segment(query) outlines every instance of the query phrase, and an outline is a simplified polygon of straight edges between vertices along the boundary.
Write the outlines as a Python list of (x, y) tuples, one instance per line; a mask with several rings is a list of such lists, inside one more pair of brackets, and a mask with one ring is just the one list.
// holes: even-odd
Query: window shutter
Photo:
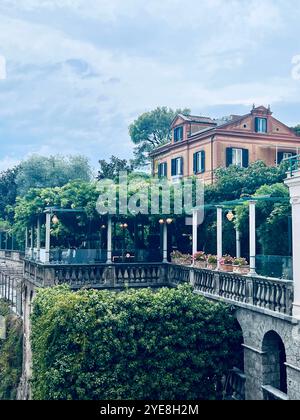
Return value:
[(158, 164), (158, 177), (161, 177), (161, 164)]
[(243, 149), (243, 167), (246, 168), (249, 166), (249, 150), (247, 149)]
[(255, 132), (258, 133), (259, 129), (259, 120), (256, 116), (255, 121)]
[(194, 153), (193, 158), (193, 170), (194, 174), (197, 174), (197, 168), (198, 170), (197, 165), (197, 153)]
[(176, 159), (173, 159), (172, 161), (172, 165), (171, 172), (172, 176), (176, 176)]
[(201, 166), (202, 166), (201, 170), (202, 168), (201, 172), (204, 173), (206, 171), (205, 164), (206, 164), (205, 159), (206, 155), (205, 157), (205, 151), (202, 151), (201, 154)]
[(228, 166), (232, 165), (233, 153), (232, 148), (227, 148), (226, 151), (226, 167), (230, 167)]

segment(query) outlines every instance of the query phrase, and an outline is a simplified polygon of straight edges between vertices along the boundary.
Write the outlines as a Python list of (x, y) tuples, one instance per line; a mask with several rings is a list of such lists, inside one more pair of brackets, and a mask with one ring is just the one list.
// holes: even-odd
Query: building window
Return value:
[(232, 164), (236, 166), (243, 167), (243, 150), (241, 149), (237, 149), (233, 148), (232, 151)]
[(278, 152), (277, 158), (277, 162), (279, 165), (282, 161), (287, 160), (293, 157), (294, 155), (295, 157), (297, 153), (289, 152)]
[(206, 172), (205, 171), (205, 151), (201, 151), (196, 153), (195, 152), (193, 161), (194, 163), (194, 174), (198, 174)]
[(160, 178), (167, 177), (167, 164), (165, 161), (164, 163), (160, 163), (158, 166), (158, 175)]
[(255, 120), (255, 131), (258, 133), (267, 133), (267, 119), (265, 118), (261, 118), (257, 117)]
[(183, 176), (183, 158), (181, 157), (172, 160), (172, 168), (171, 175), (174, 176)]
[(174, 142), (182, 141), (183, 139), (183, 127), (181, 126), (182, 127), (178, 127), (174, 129)]
[(228, 167), (232, 165), (236, 165), (235, 166), (247, 168), (249, 165), (249, 152), (247, 149), (233, 148), (227, 148), (226, 153), (226, 166)]

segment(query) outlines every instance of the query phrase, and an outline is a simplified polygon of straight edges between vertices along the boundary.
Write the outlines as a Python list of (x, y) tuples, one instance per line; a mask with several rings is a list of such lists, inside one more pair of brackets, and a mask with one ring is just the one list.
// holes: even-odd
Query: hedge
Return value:
[(23, 332), (21, 319), (10, 313), (8, 305), (2, 300), (0, 302), (0, 315), (6, 317), (6, 340), (0, 340), (0, 400), (15, 400), (17, 395), (17, 390), (22, 372), (23, 342)]
[(219, 385), (224, 374), (238, 362), (237, 357), (240, 353), (237, 348), (240, 344), (241, 336), (229, 307), (222, 304), (215, 304), (193, 293), (189, 286), (181, 286), (177, 289), (143, 290), (128, 290), (121, 292), (83, 290), (78, 292), (73, 292), (64, 286), (39, 291), (33, 305), (32, 328), (33, 372), (32, 389), (33, 399), (40, 400), (137, 400), (213, 399), (220, 398)]

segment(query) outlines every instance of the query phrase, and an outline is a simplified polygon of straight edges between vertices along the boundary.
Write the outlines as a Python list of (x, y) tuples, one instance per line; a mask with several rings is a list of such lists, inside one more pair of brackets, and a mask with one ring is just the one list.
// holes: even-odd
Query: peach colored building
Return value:
[(260, 160), (271, 166), (280, 164), (282, 160), (300, 153), (300, 138), (287, 126), (273, 117), (270, 108), (255, 106), (249, 114), (242, 116), (233, 115), (221, 120), (215, 120), (206, 117), (178, 115), (172, 123), (172, 141), (156, 149), (151, 153), (153, 174), (174, 179), (195, 175), (204, 179), (206, 183), (214, 183), (214, 171), (220, 167), (227, 167), (231, 165), (238, 165), (246, 168), (250, 163)]

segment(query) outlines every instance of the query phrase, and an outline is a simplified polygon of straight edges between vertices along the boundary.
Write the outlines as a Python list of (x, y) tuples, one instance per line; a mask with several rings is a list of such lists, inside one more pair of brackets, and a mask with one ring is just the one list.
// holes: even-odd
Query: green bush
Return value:
[(6, 340), (0, 341), (0, 400), (12, 400), (16, 399), (17, 389), (20, 379), (22, 371), (23, 338), (22, 321), (14, 315), (10, 315), (8, 307), (2, 300), (0, 303), (0, 315), (6, 317), (7, 336)]
[(177, 289), (161, 289), (155, 292), (150, 290), (128, 291), (117, 293), (106, 291), (91, 291), (83, 290), (76, 293), (65, 287), (58, 287), (39, 291), (34, 301), (32, 321), (33, 378), (32, 384), (33, 400), (55, 400), (158, 399), (162, 400), (185, 399), (214, 399), (218, 397), (217, 389), (222, 377), (236, 362), (236, 347), (240, 342), (241, 337), (229, 308), (221, 304), (214, 304), (203, 298), (194, 294), (189, 286), (181, 286)]

